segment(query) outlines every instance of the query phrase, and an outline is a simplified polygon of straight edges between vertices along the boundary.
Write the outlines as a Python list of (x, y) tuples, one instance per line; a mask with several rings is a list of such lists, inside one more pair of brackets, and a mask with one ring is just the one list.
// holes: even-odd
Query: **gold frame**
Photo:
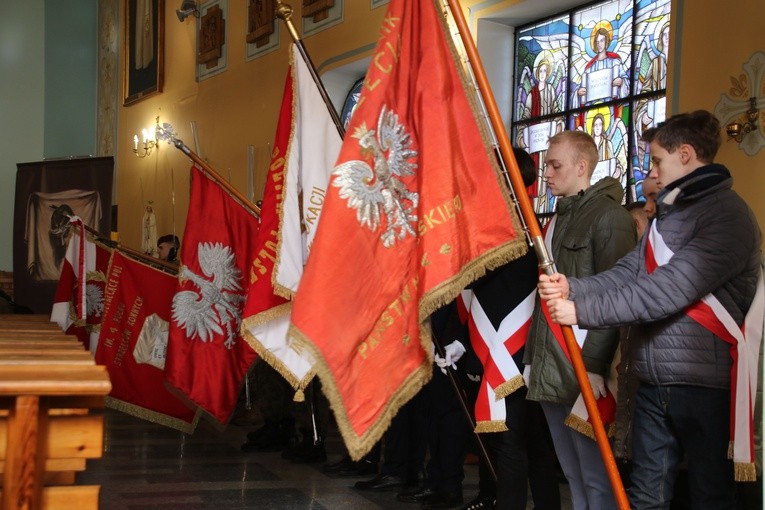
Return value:
[[(164, 28), (165, 0), (123, 0), (123, 53), (122, 57), (123, 65), (123, 105), (128, 106), (162, 91), (164, 76)], [(152, 24), (152, 49), (151, 56), (141, 69), (136, 69), (136, 57), (135, 19), (139, 3), (143, 5), (151, 4)]]

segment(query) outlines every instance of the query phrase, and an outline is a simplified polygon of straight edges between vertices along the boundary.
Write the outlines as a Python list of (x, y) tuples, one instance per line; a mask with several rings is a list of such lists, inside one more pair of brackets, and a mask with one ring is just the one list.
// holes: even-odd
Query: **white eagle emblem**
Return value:
[(223, 334), (225, 327), (226, 339), (223, 344), (230, 350), (235, 343), (241, 321), (241, 309), (245, 300), (241, 284), (241, 272), (235, 265), (235, 255), (230, 247), (217, 243), (200, 243), (198, 247), (198, 260), (205, 277), (197, 275), (184, 265), (178, 275), (193, 282), (200, 292), (189, 290), (177, 292), (173, 298), (172, 316), (179, 326), (185, 329), (186, 335), (190, 338), (198, 337), (204, 342), (212, 341), (216, 334)]
[(104, 304), (103, 299), (104, 298), (102, 289), (99, 285), (88, 283), (86, 285), (86, 312), (87, 316), (93, 316), (100, 317), (103, 313)]
[(359, 140), (362, 156), (370, 154), (373, 160), (373, 167), (361, 160), (351, 160), (337, 166), (333, 172), (336, 177), (332, 185), (340, 188), (339, 196), (348, 200), (348, 207), (356, 209), (359, 223), (373, 231), (377, 230), (381, 223), (381, 210), (385, 213), (386, 225), (380, 239), (386, 248), (392, 247), (397, 239), (402, 240), (409, 234), (415, 237), (416, 233), (414, 226), (417, 222), (418, 193), (409, 190), (400, 178), (413, 175), (417, 165), (412, 159), (417, 158), (417, 151), (410, 149), (411, 143), (410, 135), (406, 133), (403, 125), (398, 123), (398, 116), (383, 106), (379, 116), (377, 130), (368, 130), (365, 123), (356, 128), (351, 136)]

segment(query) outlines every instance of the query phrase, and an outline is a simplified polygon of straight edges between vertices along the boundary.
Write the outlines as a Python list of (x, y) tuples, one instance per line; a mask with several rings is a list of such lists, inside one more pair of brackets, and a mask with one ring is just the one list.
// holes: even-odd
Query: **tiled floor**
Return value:
[[(105, 452), (102, 459), (88, 461), (87, 470), (78, 475), (78, 484), (101, 484), (100, 508), (105, 510), (244, 509), (393, 509), (416, 510), (418, 505), (400, 503), (395, 500), (395, 492), (368, 493), (355, 490), (352, 485), (358, 478), (333, 478), (321, 472), (321, 464), (294, 464), (282, 458), (280, 453), (243, 453), (240, 448), (250, 428), (231, 425), (221, 432), (208, 423), (200, 422), (196, 432), (191, 436), (111, 410), (105, 410)], [(477, 466), (466, 466), (466, 478), (463, 486), (466, 503), (477, 494)], [(330, 460), (338, 459), (342, 450), (339, 437), (335, 436), (327, 439), (327, 449)], [(564, 509), (569, 508), (567, 487), (562, 485)]]

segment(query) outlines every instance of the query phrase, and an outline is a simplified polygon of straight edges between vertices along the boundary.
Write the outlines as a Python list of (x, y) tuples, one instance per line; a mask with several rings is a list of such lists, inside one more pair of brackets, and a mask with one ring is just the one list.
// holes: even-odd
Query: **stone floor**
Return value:
[[(77, 484), (101, 484), (100, 508), (105, 510), (244, 509), (359, 509), (416, 510), (418, 505), (400, 503), (395, 500), (395, 491), (376, 493), (356, 491), (352, 485), (361, 478), (333, 478), (321, 472), (321, 464), (294, 464), (282, 458), (280, 453), (242, 453), (240, 447), (251, 428), (232, 425), (221, 431), (203, 420), (193, 435), (188, 435), (111, 410), (105, 410), (105, 451), (102, 459), (88, 461), (87, 470), (78, 475)], [(466, 503), (477, 494), (478, 478), (476, 465), (467, 465), (464, 492)], [(342, 451), (341, 439), (336, 435), (327, 439), (327, 450), (330, 461), (339, 459)], [(567, 486), (561, 485), (564, 509), (570, 508)]]

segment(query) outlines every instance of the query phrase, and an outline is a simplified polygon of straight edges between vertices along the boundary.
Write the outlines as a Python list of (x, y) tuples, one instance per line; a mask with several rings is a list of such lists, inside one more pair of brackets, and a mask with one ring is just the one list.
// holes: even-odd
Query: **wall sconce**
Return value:
[(138, 135), (134, 135), (133, 140), (133, 151), (136, 156), (140, 158), (143, 158), (151, 154), (152, 150), (156, 147), (159, 151), (158, 141), (159, 123), (159, 117), (156, 117), (156, 125), (152, 131), (145, 129), (142, 130), (142, 143), (139, 143), (139, 139)]
[(188, 16), (193, 15), (199, 19), (200, 14), (195, 0), (183, 0), (180, 8), (176, 10), (177, 17), (182, 23)]
[(755, 156), (761, 148), (765, 148), (765, 131), (763, 127), (762, 114), (765, 109), (765, 96), (761, 95), (765, 88), (765, 52), (756, 50), (742, 67), (742, 73), (730, 77), (731, 86), (727, 92), (720, 95), (720, 99), (715, 108), (714, 113), (724, 127), (729, 140), (736, 140), (739, 149), (749, 156)]
[(757, 102), (755, 97), (751, 97), (749, 101), (750, 108), (745, 112), (746, 120), (743, 124), (739, 122), (732, 122), (726, 125), (726, 132), (730, 140), (733, 139), (740, 144), (744, 137), (748, 134), (758, 129), (757, 122), (759, 116), (759, 112), (756, 104)]

